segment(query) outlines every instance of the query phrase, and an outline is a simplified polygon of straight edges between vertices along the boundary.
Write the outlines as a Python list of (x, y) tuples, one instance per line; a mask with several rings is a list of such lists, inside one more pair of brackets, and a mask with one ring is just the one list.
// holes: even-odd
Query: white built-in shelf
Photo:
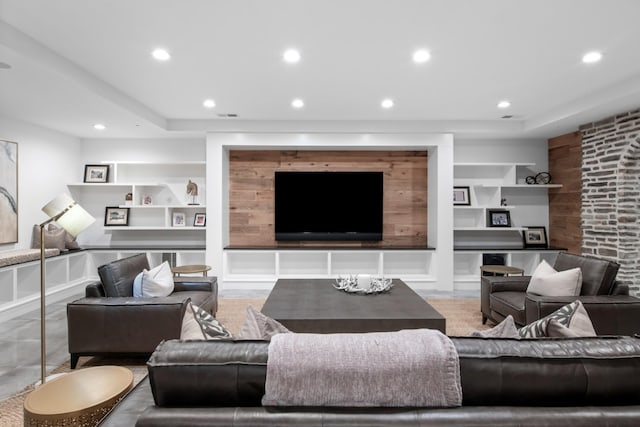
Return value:
[(506, 210), (515, 208), (516, 207), (512, 205), (504, 206), (474, 206), (458, 205), (453, 207), (455, 208), (453, 209), (472, 210)]
[(513, 231), (522, 231), (528, 228), (524, 227), (454, 227), (454, 231), (494, 231), (498, 232)]
[(535, 163), (521, 162), (523, 163), (501, 162), (454, 162), (454, 167), (532, 167), (536, 165)]
[(120, 208), (125, 208), (146, 209), (206, 209), (206, 205), (142, 205), (137, 204), (133, 205), (119, 205)]
[(124, 231), (122, 230), (130, 231), (134, 230), (143, 231), (184, 231), (189, 230), (204, 231), (207, 227), (198, 227), (184, 226), (180, 227), (178, 226), (174, 227), (170, 226), (103, 226), (106, 231), (112, 230), (113, 231)]

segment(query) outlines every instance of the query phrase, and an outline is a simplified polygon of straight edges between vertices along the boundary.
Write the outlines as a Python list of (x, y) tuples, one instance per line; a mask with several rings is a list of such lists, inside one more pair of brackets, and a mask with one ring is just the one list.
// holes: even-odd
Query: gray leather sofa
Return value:
[(629, 295), (628, 287), (616, 282), (616, 277), (619, 267), (617, 263), (599, 258), (583, 256), (562, 252), (557, 256), (554, 267), (558, 272), (577, 267), (581, 268), (583, 280), (580, 296), (542, 296), (526, 293), (531, 276), (516, 276), (504, 277), (482, 276), (481, 281), (481, 307), (483, 323), (490, 319), (498, 323), (505, 319), (508, 315), (512, 315), (516, 324), (520, 326), (529, 324), (578, 299), (583, 303), (598, 335), (631, 335), (640, 332), (640, 299)]
[(605, 426), (638, 426), (640, 420), (640, 339), (632, 337), (607, 337), (564, 339), (488, 339), (463, 337), (452, 339), (459, 356), (463, 399), (462, 406), (455, 408), (395, 408), (263, 407), (261, 401), (265, 388), (268, 343), (261, 341), (169, 341), (161, 343), (148, 362), (149, 375), (124, 398), (101, 423), (100, 427), (123, 426), (151, 427), (164, 426), (369, 426)]
[(109, 355), (150, 355), (161, 341), (180, 337), (182, 320), (189, 301), (210, 312), (215, 315), (217, 308), (218, 283), (215, 277), (174, 277), (175, 291), (167, 297), (145, 298), (133, 298), (133, 282), (137, 274), (150, 267), (145, 254), (139, 254), (99, 266), (98, 271), (101, 282), (88, 284), (85, 291), (86, 297), (67, 304), (68, 342), (72, 370), (76, 365), (80, 356)]

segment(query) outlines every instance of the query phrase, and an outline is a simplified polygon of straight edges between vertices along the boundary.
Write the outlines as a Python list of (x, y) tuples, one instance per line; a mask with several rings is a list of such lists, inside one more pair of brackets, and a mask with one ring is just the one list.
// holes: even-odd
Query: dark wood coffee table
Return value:
[(395, 331), (403, 329), (413, 329), (422, 328), (437, 329), (444, 333), (446, 321), (444, 317), (402, 281), (398, 279), (393, 279), (394, 286), (389, 293), (369, 295), (348, 294), (332, 287), (333, 279), (279, 279), (267, 299), (261, 311), (266, 315), (275, 319), (294, 332), (321, 333), (350, 333)]

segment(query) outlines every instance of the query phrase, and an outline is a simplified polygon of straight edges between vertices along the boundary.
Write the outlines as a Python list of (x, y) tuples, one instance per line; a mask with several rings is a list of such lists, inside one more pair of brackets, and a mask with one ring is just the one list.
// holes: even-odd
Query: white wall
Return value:
[(18, 213), (19, 239), (17, 244), (0, 245), (0, 250), (18, 249), (29, 248), (31, 244), (33, 225), (45, 221), (48, 217), (40, 210), (44, 205), (60, 193), (67, 192), (66, 183), (76, 180), (78, 172), (81, 168), (81, 159), (82, 144), (79, 139), (47, 129), (6, 117), (0, 115), (0, 139), (18, 142)]
[[(82, 161), (88, 164), (106, 161), (146, 161), (150, 162), (173, 161), (205, 161), (205, 137), (193, 139), (83, 139)], [(75, 182), (82, 182), (83, 174), (82, 168)]]

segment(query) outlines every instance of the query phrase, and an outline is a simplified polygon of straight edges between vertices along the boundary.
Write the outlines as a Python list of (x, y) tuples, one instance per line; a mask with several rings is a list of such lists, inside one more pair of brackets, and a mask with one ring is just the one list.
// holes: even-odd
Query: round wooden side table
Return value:
[(179, 276), (182, 274), (188, 274), (203, 273), (203, 276), (206, 277), (209, 270), (211, 270), (211, 267), (207, 265), (186, 265), (182, 266), (177, 266), (172, 268), (173, 275)]
[(95, 426), (110, 410), (133, 386), (133, 374), (129, 369), (118, 366), (100, 366), (81, 369), (72, 372), (55, 378), (38, 387), (27, 396), (24, 402), (24, 426)]
[(520, 268), (516, 267), (501, 265), (484, 265), (480, 267), (481, 271), (481, 275), (483, 272), (492, 273), (493, 275), (502, 274), (507, 276), (510, 275), (516, 275), (514, 274), (524, 275), (524, 270)]

